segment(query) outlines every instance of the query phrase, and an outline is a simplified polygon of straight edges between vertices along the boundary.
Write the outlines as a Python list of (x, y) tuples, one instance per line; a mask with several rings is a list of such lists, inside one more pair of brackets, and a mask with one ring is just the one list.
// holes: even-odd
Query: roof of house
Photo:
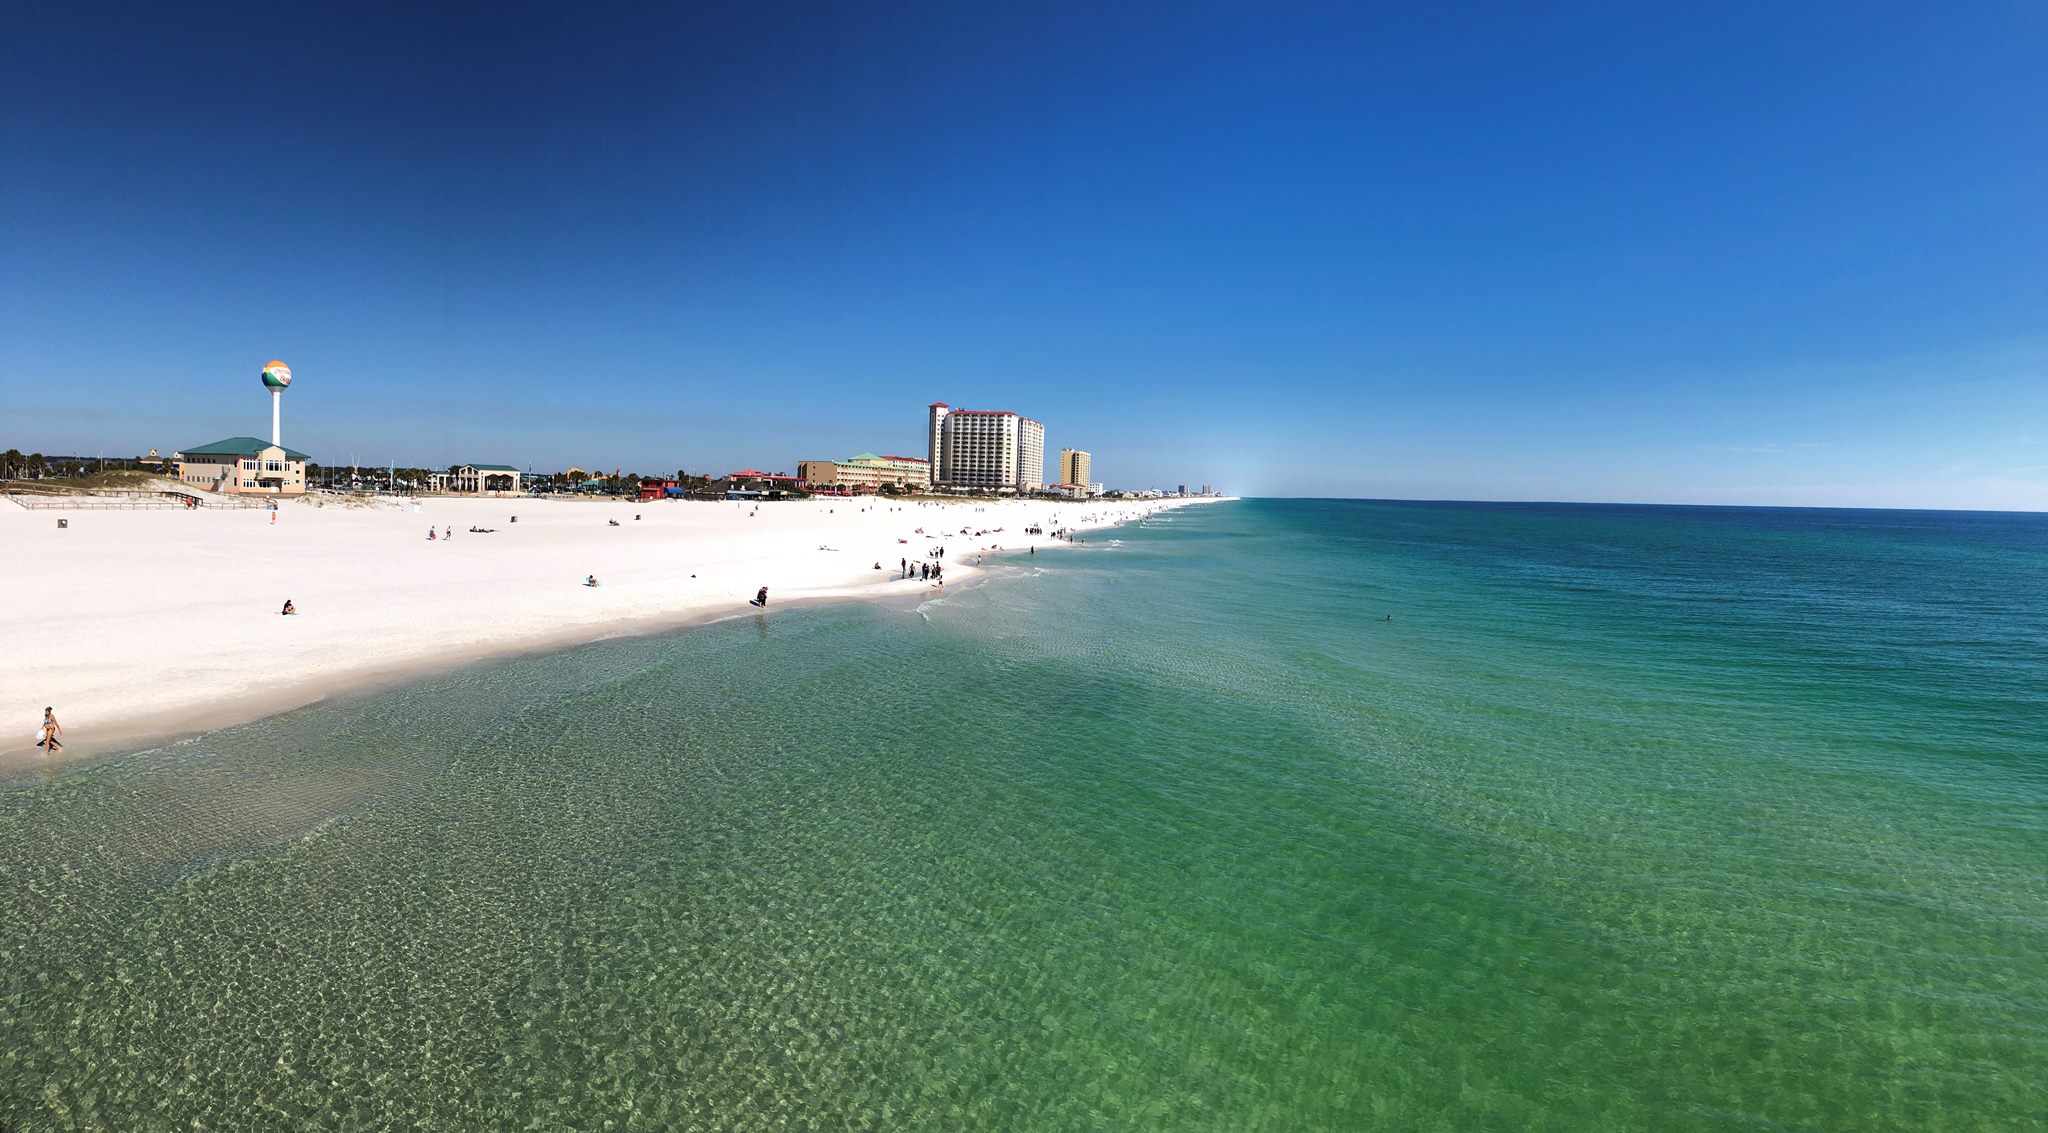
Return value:
[(891, 461), (912, 462), (922, 464), (929, 464), (928, 459), (909, 456), (898, 456), (886, 455), (879, 458), (879, 459)]
[[(254, 437), (242, 436), (229, 438), (209, 444), (180, 450), (182, 456), (254, 456), (273, 446), (268, 442)], [(309, 459), (307, 454), (279, 445), (289, 459), (302, 461)]]
[(488, 464), (477, 463), (468, 465), (480, 472), (504, 472), (519, 473), (518, 469), (511, 466), (499, 464)]
[(947, 403), (941, 402), (934, 402), (927, 408), (950, 408)]

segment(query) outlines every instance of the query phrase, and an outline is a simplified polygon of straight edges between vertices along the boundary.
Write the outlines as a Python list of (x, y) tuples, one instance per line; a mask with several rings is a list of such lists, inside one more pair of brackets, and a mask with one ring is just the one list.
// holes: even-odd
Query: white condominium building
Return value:
[(1040, 422), (1006, 411), (955, 410), (940, 401), (929, 406), (930, 474), (935, 485), (1035, 493), (1044, 486), (1044, 426)]

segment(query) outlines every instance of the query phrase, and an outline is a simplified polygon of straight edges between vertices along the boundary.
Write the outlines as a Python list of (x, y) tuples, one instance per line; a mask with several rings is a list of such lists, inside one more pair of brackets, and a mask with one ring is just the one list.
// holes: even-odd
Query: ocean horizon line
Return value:
[(1225, 495), (1225, 500), (1279, 500), (1434, 505), (1477, 505), (1567, 507), (1613, 507), (1712, 510), (1804, 511), (1813, 512), (1854, 512), (1867, 511), (1918, 514), (1997, 515), (2048, 515), (2048, 509), (1940, 508), (1864, 505), (1719, 503), (1615, 500), (1477, 499), (1418, 497), (1268, 495)]

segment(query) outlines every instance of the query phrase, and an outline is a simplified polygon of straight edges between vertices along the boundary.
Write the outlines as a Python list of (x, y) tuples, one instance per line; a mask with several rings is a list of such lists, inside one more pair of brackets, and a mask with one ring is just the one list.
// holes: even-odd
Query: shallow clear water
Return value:
[(2040, 1125), (2048, 1092), (2048, 518), (1920, 513), (1250, 502), (1192, 509), (1014, 569), (914, 612), (857, 605), (801, 610), (476, 668), (22, 784), (0, 798), (0, 1129), (885, 1129), (2010, 1129)]

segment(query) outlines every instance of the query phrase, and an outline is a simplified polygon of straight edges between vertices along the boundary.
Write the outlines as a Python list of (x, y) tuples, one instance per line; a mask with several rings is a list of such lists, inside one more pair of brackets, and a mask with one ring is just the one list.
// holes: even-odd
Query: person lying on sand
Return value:
[(583, 585), (587, 587), (596, 587), (600, 585), (593, 575), (588, 575)]

